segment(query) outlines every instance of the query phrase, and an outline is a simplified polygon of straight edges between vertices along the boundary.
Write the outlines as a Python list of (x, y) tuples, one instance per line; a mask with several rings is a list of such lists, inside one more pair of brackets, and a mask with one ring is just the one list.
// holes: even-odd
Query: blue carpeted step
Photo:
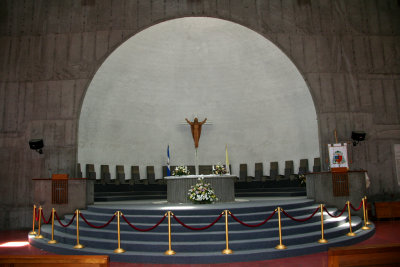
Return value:
[[(196, 234), (189, 234), (186, 239), (180, 241), (175, 238), (177, 235), (173, 232), (172, 239), (173, 246), (177, 250), (187, 252), (212, 252), (224, 247), (225, 243), (225, 234), (221, 231), (219, 240), (213, 240), (213, 243), (208, 240), (202, 241), (198, 239)], [(235, 251), (254, 249), (261, 247), (273, 247), (279, 242), (278, 237), (278, 233), (276, 229), (271, 229), (266, 236), (260, 235), (251, 238), (247, 235), (241, 239), (230, 232), (230, 245)], [(304, 244), (317, 241), (321, 234), (316, 228), (311, 231), (299, 225), (297, 226), (287, 227), (283, 228), (282, 234), (285, 245), (295, 245)], [(129, 250), (142, 251), (162, 252), (168, 245), (168, 236), (166, 231), (163, 235), (163, 240), (145, 240), (128, 238), (128, 235), (121, 234), (121, 241), (125, 249)], [(98, 247), (104, 249), (112, 249), (117, 246), (117, 237), (116, 233), (110, 238), (105, 235), (98, 236), (89, 236), (80, 231), (80, 243), (90, 247)], [(57, 236), (63, 238), (63, 243), (74, 245), (76, 239), (74, 235), (69, 235), (65, 233), (57, 232)], [(361, 225), (360, 219), (356, 217), (352, 224), (355, 232)], [(341, 232), (337, 232), (335, 237), (347, 233), (348, 229), (343, 228)], [(90, 231), (99, 233), (98, 231), (90, 229)], [(43, 231), (47, 233), (48, 230)]]
[[(171, 264), (176, 263), (201, 263), (206, 264), (210, 263), (233, 262), (255, 261), (294, 256), (309, 254), (327, 250), (328, 246), (335, 246), (350, 245), (366, 239), (371, 236), (374, 232), (372, 227), (372, 230), (366, 231), (358, 230), (354, 232), (357, 234), (356, 238), (343, 235), (335, 238), (329, 239), (327, 244), (320, 244), (316, 242), (298, 245), (288, 245), (285, 238), (283, 242), (288, 248), (284, 250), (276, 250), (275, 247), (279, 242), (273, 244), (273, 247), (269, 247), (263, 246), (259, 248), (244, 250), (233, 250), (233, 254), (225, 255), (220, 252), (226, 247), (224, 246), (213, 252), (185, 252), (181, 251), (172, 244), (172, 249), (177, 253), (174, 255), (163, 255), (168, 248), (168, 245), (160, 252), (152, 252), (132, 251), (128, 250), (122, 254), (116, 254), (109, 250), (97, 248), (86, 247), (78, 250), (73, 248), (73, 244), (63, 244), (51, 245), (47, 244), (47, 240), (42, 240), (31, 238), (31, 243), (48, 251), (60, 254), (89, 254), (110, 255), (112, 261), (144, 263), (167, 263)], [(231, 244), (229, 248), (233, 249)], [(115, 248), (117, 247), (115, 242)]]
[[(293, 256), (326, 250), (329, 245), (348, 244), (363, 240), (374, 233), (374, 229), (367, 231), (358, 231), (363, 224), (360, 218), (353, 216), (352, 226), (354, 231), (359, 234), (355, 237), (347, 237), (346, 233), (350, 230), (346, 212), (340, 218), (331, 218), (324, 212), (324, 222), (325, 236), (329, 241), (328, 245), (322, 245), (316, 242), (321, 236), (321, 219), (319, 209), (313, 217), (304, 222), (298, 222), (281, 214), (282, 235), (283, 243), (289, 248), (283, 252), (273, 248), (279, 243), (278, 222), (277, 213), (265, 224), (258, 227), (247, 227), (234, 220), (232, 216), (228, 216), (229, 245), (234, 251), (234, 255), (222, 255), (221, 251), (226, 247), (225, 216), (207, 230), (198, 231), (187, 229), (171, 218), (171, 229), (172, 247), (178, 254), (173, 256), (166, 256), (162, 253), (168, 249), (168, 225), (166, 219), (157, 227), (151, 231), (143, 232), (133, 230), (121, 217), (121, 246), (128, 251), (120, 255), (114, 254), (113, 250), (117, 247), (117, 222), (116, 218), (107, 227), (100, 229), (91, 227), (85, 223), (83, 219), (79, 217), (79, 229), (80, 243), (86, 245), (85, 249), (79, 250), (72, 249), (76, 242), (76, 221), (66, 228), (62, 227), (59, 223), (55, 223), (55, 239), (61, 243), (51, 246), (42, 240), (30, 239), (31, 243), (38, 247), (60, 254), (81, 253), (109, 254), (114, 261), (157, 263), (201, 263), (263, 260), (271, 258)], [(319, 207), (311, 200), (304, 198), (271, 198), (266, 201), (253, 201), (207, 205), (169, 205), (168, 203), (140, 205), (93, 205), (80, 212), (90, 223), (97, 226), (104, 225), (117, 210), (122, 210), (126, 218), (136, 227), (147, 228), (154, 226), (164, 215), (167, 210), (172, 210), (178, 219), (190, 227), (204, 227), (215, 221), (225, 208), (233, 213), (239, 220), (251, 225), (259, 224), (267, 218), (279, 204), (289, 215), (299, 219), (306, 219)], [(43, 225), (42, 233), (48, 241), (51, 237), (51, 225)], [(70, 221), (73, 215), (67, 215), (63, 221), (64, 225)], [(329, 209), (330, 213), (337, 214), (339, 210)]]

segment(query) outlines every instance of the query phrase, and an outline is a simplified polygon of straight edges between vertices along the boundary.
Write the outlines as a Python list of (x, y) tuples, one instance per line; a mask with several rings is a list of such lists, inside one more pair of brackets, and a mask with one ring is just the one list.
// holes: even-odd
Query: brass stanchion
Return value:
[(36, 235), (37, 233), (35, 230), (35, 222), (36, 218), (35, 220), (36, 214), (36, 205), (33, 205), (33, 218), (32, 231), (28, 234), (31, 235)]
[(318, 242), (324, 244), (324, 243), (328, 243), (328, 242), (324, 237), (324, 226), (323, 219), (324, 221), (323, 214), (323, 209), (324, 205), (322, 204), (320, 204), (321, 218), (321, 239), (318, 240)]
[(279, 238), (280, 244), (275, 247), (277, 249), (284, 249), (288, 248), (286, 246), (282, 244), (282, 240), (281, 225), (281, 217), (280, 212), (281, 214), (281, 209), (279, 206), (277, 210), (276, 210), (278, 213), (278, 217), (279, 233)]
[(366, 213), (365, 198), (362, 199), (363, 208), (364, 224), (365, 225), (361, 228), (364, 230), (368, 230), (371, 228), (367, 226), (367, 220)]
[(80, 211), (77, 209), (75, 213), (76, 215), (76, 224), (77, 222), (76, 226), (77, 230), (76, 229), (77, 233), (77, 242), (75, 246), (73, 247), (76, 249), (80, 249), (85, 247), (85, 246), (79, 243), (79, 217)]
[(117, 215), (117, 224), (118, 240), (118, 248), (114, 250), (114, 253), (124, 253), (125, 251), (125, 250), (121, 248), (120, 243), (120, 215), (122, 215), (122, 212), (118, 211), (117, 211), (115, 215)]
[(228, 210), (226, 210), (224, 211), (225, 215), (225, 223), (226, 239), (226, 247), (222, 252), (222, 254), (231, 254), (234, 252), (230, 249), (229, 248), (229, 242), (228, 225)]
[[(371, 224), (368, 219), (369, 218), (368, 213), (368, 209), (366, 206), (366, 225), (370, 225)], [(364, 198), (366, 202), (367, 198), (367, 197), (365, 196)]]
[(47, 242), (50, 244), (56, 244), (57, 242), (58, 241), (54, 240), (54, 216), (55, 210), (56, 209), (52, 208), (52, 229), (51, 240)]
[(348, 210), (349, 222), (349, 233), (345, 234), (348, 236), (356, 236), (356, 234), (352, 232), (351, 217), (350, 203), (351, 202), (347, 201)]
[(169, 249), (163, 254), (168, 255), (173, 255), (177, 253), (171, 249), (171, 211), (169, 211), (164, 215), (168, 215), (168, 233), (169, 245)]
[(42, 234), (41, 236), (41, 218), (42, 208), (40, 205), (39, 210), (39, 215), (38, 230), (38, 234), (34, 237), (37, 239), (42, 239), (44, 238)]

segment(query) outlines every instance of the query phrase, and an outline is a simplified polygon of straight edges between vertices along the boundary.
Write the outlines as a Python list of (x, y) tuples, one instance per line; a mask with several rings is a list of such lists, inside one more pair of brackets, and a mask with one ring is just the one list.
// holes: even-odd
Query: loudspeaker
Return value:
[(31, 139), (29, 142), (30, 149), (35, 150), (39, 153), (42, 154), (42, 149), (44, 145), (43, 140), (44, 139)]
[(353, 146), (356, 146), (360, 141), (364, 141), (365, 139), (366, 133), (364, 132), (358, 132), (352, 131), (351, 139), (353, 140)]
[(366, 133), (364, 132), (358, 132), (352, 131), (351, 139), (355, 141), (364, 141), (365, 139)]

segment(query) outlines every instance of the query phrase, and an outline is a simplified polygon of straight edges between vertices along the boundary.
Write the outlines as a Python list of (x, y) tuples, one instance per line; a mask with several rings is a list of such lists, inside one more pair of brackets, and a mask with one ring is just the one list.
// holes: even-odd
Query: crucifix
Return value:
[(207, 118), (206, 118), (201, 122), (199, 122), (197, 117), (195, 117), (193, 122), (189, 121), (186, 117), (185, 119), (187, 122), (191, 127), (191, 131), (194, 142), (195, 147), (196, 151), (198, 147), (198, 143), (200, 138), (202, 126), (207, 120)]
[(207, 118), (200, 122), (199, 121), (197, 117), (195, 117), (193, 121), (194, 122), (187, 120), (189, 119), (185, 118), (186, 122), (190, 125), (192, 136), (194, 141), (195, 151), (195, 163), (196, 175), (198, 175), (197, 153), (199, 142), (200, 137), (202, 128), (202, 125), (206, 123), (207, 119)]

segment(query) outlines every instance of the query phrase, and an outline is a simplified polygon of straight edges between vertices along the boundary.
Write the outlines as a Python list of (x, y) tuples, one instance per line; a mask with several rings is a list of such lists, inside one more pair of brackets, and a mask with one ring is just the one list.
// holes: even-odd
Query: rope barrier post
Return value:
[(321, 239), (318, 240), (318, 243), (324, 244), (329, 242), (324, 238), (324, 225), (323, 220), (324, 222), (323, 211), (324, 205), (322, 204), (320, 204), (321, 218)]
[(38, 233), (35, 237), (35, 239), (42, 239), (44, 238), (42, 234), (41, 236), (41, 218), (42, 208), (40, 205), (39, 210), (39, 214), (38, 218), (39, 216), (38, 229)]
[(351, 217), (350, 202), (351, 201), (347, 201), (348, 210), (349, 222), (349, 233), (346, 234), (346, 235), (351, 237), (356, 236), (356, 234), (352, 232)]
[(121, 239), (120, 241), (120, 217), (122, 214), (121, 210), (116, 212), (117, 220), (117, 225), (118, 241), (118, 248), (114, 250), (114, 253), (124, 253), (125, 251), (125, 250), (121, 248), (120, 243)]
[(28, 234), (31, 235), (36, 235), (37, 233), (35, 230), (35, 223), (36, 217), (35, 219), (36, 215), (36, 205), (33, 205), (33, 218), (32, 231)]
[(57, 242), (58, 241), (54, 240), (54, 218), (55, 210), (56, 209), (52, 208), (52, 229), (51, 240), (47, 242), (50, 244), (56, 244)]
[[(366, 206), (365, 210), (366, 208), (366, 225), (370, 225), (371, 224), (368, 219), (368, 209)], [(364, 198), (366, 202), (367, 198), (367, 197), (365, 196)]]
[(288, 248), (286, 246), (282, 244), (282, 240), (281, 223), (281, 209), (279, 206), (277, 210), (278, 214), (278, 218), (279, 232), (279, 238), (280, 244), (275, 247), (275, 248), (280, 250)]
[(365, 201), (366, 197), (362, 199), (363, 209), (364, 222), (364, 226), (361, 228), (364, 230), (368, 230), (371, 228), (367, 226), (367, 220)]
[(171, 249), (171, 211), (168, 211), (166, 215), (168, 215), (168, 233), (169, 245), (169, 249), (163, 254), (168, 255), (173, 255), (177, 253)]
[(231, 254), (234, 252), (230, 249), (229, 248), (229, 242), (228, 225), (228, 210), (226, 210), (224, 211), (225, 215), (225, 224), (226, 240), (226, 247), (222, 252), (222, 254)]
[(77, 223), (76, 227), (77, 235), (76, 233), (77, 239), (76, 237), (77, 241), (77, 242), (75, 246), (73, 247), (76, 249), (81, 249), (85, 247), (85, 246), (79, 243), (79, 217), (80, 211), (77, 209), (75, 213), (76, 215), (76, 223)]

